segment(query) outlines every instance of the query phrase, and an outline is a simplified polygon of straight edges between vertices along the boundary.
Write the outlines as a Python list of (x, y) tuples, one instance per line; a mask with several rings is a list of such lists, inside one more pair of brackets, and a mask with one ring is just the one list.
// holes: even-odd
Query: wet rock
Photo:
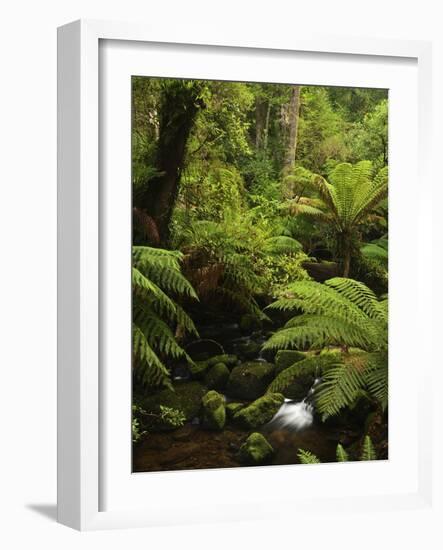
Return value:
[(169, 389), (164, 389), (144, 397), (140, 401), (140, 406), (147, 414), (141, 416), (143, 428), (148, 431), (161, 431), (175, 429), (169, 424), (164, 422), (160, 417), (161, 411), (160, 406), (165, 406), (182, 412), (185, 417), (185, 421), (189, 421), (199, 414), (201, 406), (201, 400), (207, 389), (197, 381), (192, 382), (179, 382), (173, 385), (173, 390)]
[(202, 400), (203, 410), (203, 426), (209, 429), (222, 430), (225, 424), (226, 419), (225, 400), (223, 396), (214, 390), (211, 390), (203, 396)]
[(280, 350), (276, 353), (275, 357), (276, 375), (280, 374), (284, 370), (294, 364), (306, 358), (306, 354), (302, 352), (294, 350)]
[(205, 376), (205, 384), (208, 389), (223, 390), (225, 387), (230, 375), (230, 372), (227, 366), (223, 363), (217, 363), (209, 369)]
[(284, 401), (284, 396), (279, 393), (269, 393), (258, 399), (246, 407), (238, 411), (234, 415), (234, 420), (242, 426), (246, 428), (256, 428), (270, 421), (279, 410)]
[(231, 354), (220, 354), (222, 355), (217, 355), (208, 359), (206, 363), (210, 367), (211, 367), (219, 363), (223, 363), (225, 365), (229, 367), (233, 367), (234, 366), (238, 363), (238, 359), (237, 355)]
[(253, 340), (247, 340), (237, 344), (236, 349), (240, 355), (246, 359), (254, 359), (258, 357), (261, 350), (261, 345)]
[(195, 361), (194, 364), (189, 365), (189, 369), (193, 378), (199, 380), (203, 379), (205, 375), (209, 368), (208, 362), (206, 361)]
[(253, 400), (263, 395), (274, 376), (275, 369), (274, 365), (266, 362), (252, 362), (247, 362), (235, 367), (232, 371), (229, 378), (226, 390), (227, 395), (240, 399)]
[(226, 409), (227, 417), (231, 420), (235, 414), (245, 407), (245, 404), (237, 402), (231, 402), (226, 405)]
[(221, 344), (214, 340), (210, 339), (201, 339), (195, 341), (191, 343), (186, 347), (186, 351), (191, 358), (195, 361), (204, 361), (216, 355), (224, 354), (224, 350)]
[(240, 448), (238, 455), (239, 462), (249, 465), (258, 465), (268, 463), (275, 451), (262, 434), (256, 432), (251, 434)]

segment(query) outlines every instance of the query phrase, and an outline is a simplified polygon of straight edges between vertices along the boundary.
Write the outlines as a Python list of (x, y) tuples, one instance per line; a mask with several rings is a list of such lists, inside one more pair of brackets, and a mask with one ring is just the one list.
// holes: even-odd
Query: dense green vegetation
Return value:
[[(388, 366), (388, 201), (388, 103), (386, 90), (166, 79), (132, 77), (133, 277), (133, 433), (136, 469), (171, 469), (251, 464), (387, 458)], [(269, 430), (288, 403), (301, 404), (309, 424), (297, 425), (290, 443), (281, 443), (281, 428)], [(219, 462), (209, 461), (209, 446)], [(330, 448), (322, 448), (323, 441), (332, 441)], [(154, 448), (166, 447), (155, 457)]]

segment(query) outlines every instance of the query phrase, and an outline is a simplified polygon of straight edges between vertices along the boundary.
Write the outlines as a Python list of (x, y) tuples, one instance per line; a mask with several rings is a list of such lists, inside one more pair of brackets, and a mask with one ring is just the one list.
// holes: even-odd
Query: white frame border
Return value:
[[(80, 530), (148, 526), (170, 523), (167, 518), (153, 522), (143, 510), (99, 512), (99, 305), (98, 301), (99, 257), (99, 199), (98, 195), (99, 129), (98, 122), (99, 40), (106, 39), (235, 47), (383, 56), (416, 58), (418, 65), (419, 97), (419, 177), (421, 184), (430, 178), (431, 93), (431, 44), (426, 42), (382, 40), (304, 35), (297, 34), (296, 38), (266, 39), (258, 41), (201, 35), (190, 40), (185, 30), (174, 29), (169, 36), (156, 28), (138, 24), (81, 20), (58, 28), (58, 282), (58, 522)], [(431, 411), (432, 403), (424, 393), (429, 382), (424, 376), (420, 383), (420, 427), (419, 487), (417, 493), (406, 496), (361, 497), (362, 505), (366, 510), (386, 508), (413, 508), (430, 505), (432, 494)], [(355, 509), (356, 498), (341, 500), (340, 510)], [(319, 503), (317, 499), (310, 504), (318, 511)], [(429, 225), (422, 231), (433, 231)], [(259, 518), (258, 510), (251, 515)], [(238, 519), (252, 519), (249, 515)]]

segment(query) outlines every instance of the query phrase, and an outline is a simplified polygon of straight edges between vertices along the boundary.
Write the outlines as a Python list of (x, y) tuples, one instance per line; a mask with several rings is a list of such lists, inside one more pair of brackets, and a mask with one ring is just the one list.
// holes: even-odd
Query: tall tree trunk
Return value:
[(255, 115), (256, 113), (255, 138), (255, 145), (257, 151), (262, 149), (263, 143), (265, 126), (266, 122), (267, 102), (261, 98), (256, 98)]
[(156, 223), (160, 240), (160, 245), (167, 246), (170, 239), (170, 222), (175, 202), (178, 194), (181, 174), (185, 157), (187, 141), (195, 120), (197, 112), (204, 105), (199, 98), (200, 86), (185, 87), (182, 82), (174, 83), (163, 92), (162, 103), (160, 112), (159, 133), (155, 166), (159, 175), (149, 181), (144, 192), (138, 197), (136, 206), (144, 209), (153, 219)]
[(287, 173), (291, 171), (295, 163), (297, 143), (300, 102), (300, 91), (301, 87), (295, 84), (292, 88), (291, 97), (287, 113), (288, 135), (288, 142), (284, 166), (284, 171)]
[(269, 100), (267, 103), (266, 115), (264, 128), (263, 133), (263, 148), (266, 152), (268, 145), (269, 126), (270, 118), (271, 107), (271, 103)]
[(351, 257), (351, 253), (350, 249), (346, 248), (343, 261), (343, 277), (347, 278), (349, 277), (350, 269)]

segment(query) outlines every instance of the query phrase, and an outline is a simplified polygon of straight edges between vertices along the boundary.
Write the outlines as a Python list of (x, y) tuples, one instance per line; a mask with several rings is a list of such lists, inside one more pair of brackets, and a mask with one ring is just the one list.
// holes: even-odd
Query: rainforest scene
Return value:
[(379, 89), (176, 79), (132, 76), (132, 90), (132, 444), (133, 472), (141, 472), (377, 460), (388, 459), (388, 90)]

